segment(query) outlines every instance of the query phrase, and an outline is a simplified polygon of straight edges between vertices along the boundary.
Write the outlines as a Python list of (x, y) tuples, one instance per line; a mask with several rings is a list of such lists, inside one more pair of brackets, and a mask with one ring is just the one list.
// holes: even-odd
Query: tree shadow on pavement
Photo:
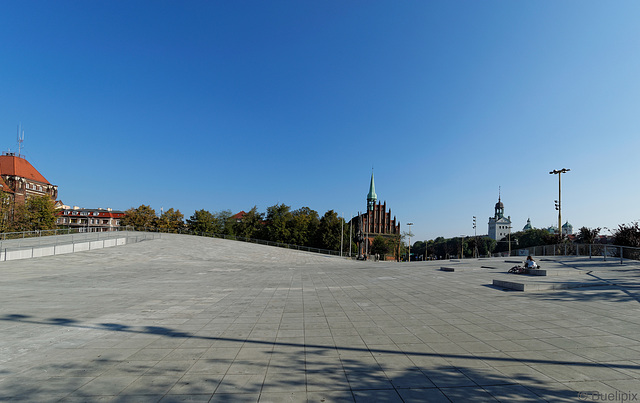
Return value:
[[(28, 315), (13, 314), (1, 316), (0, 321), (157, 336), (165, 338), (200, 341), (203, 347), (191, 356), (175, 360), (157, 359), (136, 359), (129, 356), (118, 357), (116, 348), (110, 356), (108, 347), (100, 349), (61, 348), (58, 355), (45, 356), (35, 365), (7, 369), (0, 379), (0, 400), (33, 401), (92, 401), (96, 400), (177, 402), (182, 401), (236, 401), (320, 401), (393, 402), (455, 401), (485, 400), (518, 401), (576, 401), (577, 393), (526, 364), (588, 366), (603, 366), (594, 362), (573, 362), (544, 359), (517, 359), (501, 356), (415, 352), (381, 348), (354, 347), (206, 336), (201, 336), (161, 326), (132, 326), (115, 323), (90, 324), (66, 318), (39, 319)], [(254, 348), (256, 356), (217, 356), (216, 343), (223, 343), (238, 351), (242, 348)], [(640, 366), (631, 364), (610, 365), (640, 371)], [(210, 348), (213, 356), (203, 355)], [(19, 356), (15, 363), (20, 364)]]

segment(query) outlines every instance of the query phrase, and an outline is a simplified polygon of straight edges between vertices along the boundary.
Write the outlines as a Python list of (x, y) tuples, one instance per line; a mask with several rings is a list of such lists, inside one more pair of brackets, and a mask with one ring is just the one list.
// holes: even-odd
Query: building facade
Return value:
[(65, 227), (76, 229), (80, 232), (104, 232), (116, 230), (120, 224), (120, 219), (126, 214), (121, 211), (115, 211), (111, 209), (87, 209), (76, 207), (63, 206), (59, 211), (56, 224)]
[(0, 190), (9, 196), (14, 203), (19, 204), (24, 204), (28, 197), (48, 195), (54, 200), (58, 197), (58, 187), (50, 183), (28, 161), (21, 156), (17, 156), (13, 153), (4, 153), (0, 158)]
[(358, 258), (367, 258), (371, 253), (371, 248), (375, 237), (380, 236), (386, 239), (396, 238), (400, 236), (400, 225), (394, 216), (392, 219), (391, 210), (387, 210), (386, 202), (382, 203), (378, 202), (375, 190), (374, 177), (372, 172), (369, 192), (367, 196), (367, 208), (365, 213), (359, 214), (350, 221), (353, 228), (358, 251)]
[(495, 206), (494, 217), (489, 217), (488, 228), (488, 236), (493, 239), (499, 241), (505, 237), (510, 233), (511, 225), (511, 221), (510, 216), (506, 217), (504, 215), (504, 206), (501, 201), (501, 197), (499, 195), (499, 199)]

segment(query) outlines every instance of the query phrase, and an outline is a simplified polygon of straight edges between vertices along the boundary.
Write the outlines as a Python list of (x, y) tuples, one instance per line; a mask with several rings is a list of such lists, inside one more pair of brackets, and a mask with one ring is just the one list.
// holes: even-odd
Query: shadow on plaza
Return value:
[[(533, 402), (545, 401), (574, 402), (578, 393), (563, 386), (549, 387), (548, 378), (527, 373), (502, 374), (496, 371), (488, 373), (481, 369), (462, 366), (434, 365), (383, 369), (384, 365), (371, 364), (368, 360), (353, 358), (343, 360), (341, 364), (315, 364), (313, 369), (301, 370), (313, 356), (301, 359), (300, 354), (273, 351), (273, 355), (290, 362), (285, 366), (280, 366), (281, 373), (268, 372), (262, 364), (247, 360), (215, 359), (198, 360), (215, 365), (246, 365), (248, 369), (242, 374), (192, 373), (179, 366), (159, 369), (151, 365), (137, 363), (126, 367), (121, 376), (101, 375), (126, 364), (126, 361), (105, 359), (88, 362), (61, 364), (51, 363), (38, 365), (33, 371), (48, 371), (57, 375), (40, 378), (20, 374), (7, 378), (0, 386), (0, 400), (49, 402), (63, 401), (162, 402), (205, 401), (216, 402), (257, 402), (303, 401), (314, 402), (412, 402), (490, 401), (510, 401)], [(151, 378), (143, 384), (135, 384), (141, 378)], [(91, 378), (100, 375), (106, 379)], [(275, 368), (270, 365), (269, 371)]]
[[(516, 364), (522, 363), (567, 365), (578, 366), (602, 366), (598, 363), (542, 359), (531, 359), (499, 357), (476, 355), (471, 356), (458, 354), (402, 351), (385, 349), (373, 349), (364, 347), (331, 346), (311, 344), (284, 342), (213, 336), (204, 336), (160, 326), (132, 326), (114, 323), (87, 324), (68, 318), (61, 318), (37, 319), (29, 315), (15, 314), (0, 316), (0, 321), (5, 321), (44, 325), (49, 325), (129, 333), (155, 335), (173, 338), (183, 338), (230, 342), (245, 343), (258, 345), (271, 345), (323, 350), (334, 349), (339, 351), (368, 352), (375, 354), (398, 354), (410, 356), (435, 357), (449, 359), (477, 359), (492, 362), (512, 362)], [(609, 363), (607, 367), (626, 369), (640, 369), (640, 365), (630, 364), (621, 364)]]
[[(488, 359), (465, 355), (413, 353), (381, 349), (354, 348), (196, 336), (162, 327), (135, 329), (114, 324), (84, 326), (72, 319), (58, 318), (37, 322), (25, 315), (9, 315), (0, 319), (20, 322), (91, 328), (121, 332), (158, 335), (173, 338), (187, 337), (244, 344), (249, 343), (264, 347), (256, 358), (208, 358), (201, 354), (190, 358), (188, 365), (183, 361), (146, 361), (105, 356), (73, 362), (67, 355), (42, 362), (22, 373), (8, 375), (0, 386), (0, 400), (37, 401), (79, 400), (86, 401), (108, 400), (117, 402), (144, 401), (178, 402), (187, 401), (206, 401), (213, 395), (213, 401), (280, 401), (339, 402), (359, 401), (376, 402), (436, 402), (488, 400), (536, 402), (542, 400), (575, 401), (578, 393), (565, 387), (548, 386), (552, 379), (534, 370), (507, 369), (502, 372), (467, 361)], [(461, 359), (448, 362), (441, 360), (443, 356)]]
[[(53, 401), (69, 396), (79, 397), (114, 396), (130, 401), (132, 396), (140, 396), (142, 401), (184, 401), (184, 395), (215, 395), (222, 399), (236, 400), (237, 394), (245, 394), (249, 401), (260, 396), (277, 402), (290, 395), (307, 396), (310, 401), (368, 401), (387, 402), (468, 400), (483, 397), (487, 399), (533, 401), (543, 399), (574, 401), (578, 393), (568, 389), (547, 389), (553, 379), (529, 367), (526, 363), (639, 370), (640, 366), (627, 364), (580, 362), (540, 359), (518, 359), (482, 355), (434, 353), (270, 341), (196, 335), (161, 326), (137, 327), (114, 323), (87, 324), (68, 318), (38, 319), (28, 315), (14, 314), (0, 317), (0, 321), (162, 336), (171, 339), (211, 340), (212, 345), (219, 342), (264, 347), (262, 357), (247, 359), (194, 356), (184, 360), (137, 360), (125, 357), (88, 357), (78, 362), (62, 356), (45, 361), (20, 373), (4, 371), (5, 379), (0, 385), (0, 400), (8, 399)], [(498, 371), (482, 363), (504, 362)], [(149, 383), (136, 385), (135, 379), (149, 377)], [(102, 378), (114, 384), (93, 385)]]
[(621, 303), (630, 302), (636, 302), (640, 303), (640, 285), (631, 286), (613, 285), (602, 285), (604, 286), (583, 287), (561, 290), (555, 290), (551, 292), (531, 293), (532, 298), (551, 301), (596, 301), (617, 302)]

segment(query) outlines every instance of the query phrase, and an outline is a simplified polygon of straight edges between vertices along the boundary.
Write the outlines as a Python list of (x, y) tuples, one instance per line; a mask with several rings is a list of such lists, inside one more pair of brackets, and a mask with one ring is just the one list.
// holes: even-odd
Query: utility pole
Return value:
[(351, 215), (350, 224), (349, 242), (349, 246), (348, 244), (349, 250), (349, 256), (351, 259), (351, 249), (352, 235), (353, 215)]
[(411, 241), (411, 237), (412, 235), (411, 230), (411, 226), (414, 224), (411, 222), (406, 225), (409, 226), (409, 230), (408, 234), (409, 240), (408, 257), (408, 262), (410, 262), (410, 257)]
[(341, 228), (341, 242), (340, 255), (342, 258), (343, 254), (343, 247), (344, 229), (344, 213), (342, 213)]
[(473, 220), (474, 238), (474, 254), (475, 258), (478, 258), (477, 238), (477, 232), (476, 227), (477, 229), (476, 220), (476, 216), (473, 216)]
[(568, 169), (564, 168), (560, 170), (554, 170), (548, 173), (551, 174), (557, 174), (559, 182), (558, 189), (559, 193), (558, 200), (555, 201), (555, 207), (558, 212), (558, 227), (559, 241), (562, 240), (563, 234), (562, 235), (561, 202), (561, 174), (571, 171)]

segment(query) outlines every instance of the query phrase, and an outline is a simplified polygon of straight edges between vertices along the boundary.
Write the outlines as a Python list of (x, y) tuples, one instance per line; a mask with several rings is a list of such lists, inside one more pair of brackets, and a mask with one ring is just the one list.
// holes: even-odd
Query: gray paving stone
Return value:
[[(619, 286), (527, 292), (506, 292), (491, 286), (495, 277), (509, 279), (507, 263), (499, 259), (458, 261), (454, 274), (440, 271), (443, 262), (390, 263), (361, 262), (233, 241), (164, 234), (158, 240), (80, 253), (0, 263), (0, 401), (256, 401), (497, 401), (575, 401), (583, 389), (635, 392), (640, 391), (640, 298), (635, 263), (616, 264), (582, 258), (557, 258), (544, 264), (548, 270), (565, 270), (552, 281), (571, 281), (589, 271)], [(484, 264), (497, 269), (479, 269)]]

